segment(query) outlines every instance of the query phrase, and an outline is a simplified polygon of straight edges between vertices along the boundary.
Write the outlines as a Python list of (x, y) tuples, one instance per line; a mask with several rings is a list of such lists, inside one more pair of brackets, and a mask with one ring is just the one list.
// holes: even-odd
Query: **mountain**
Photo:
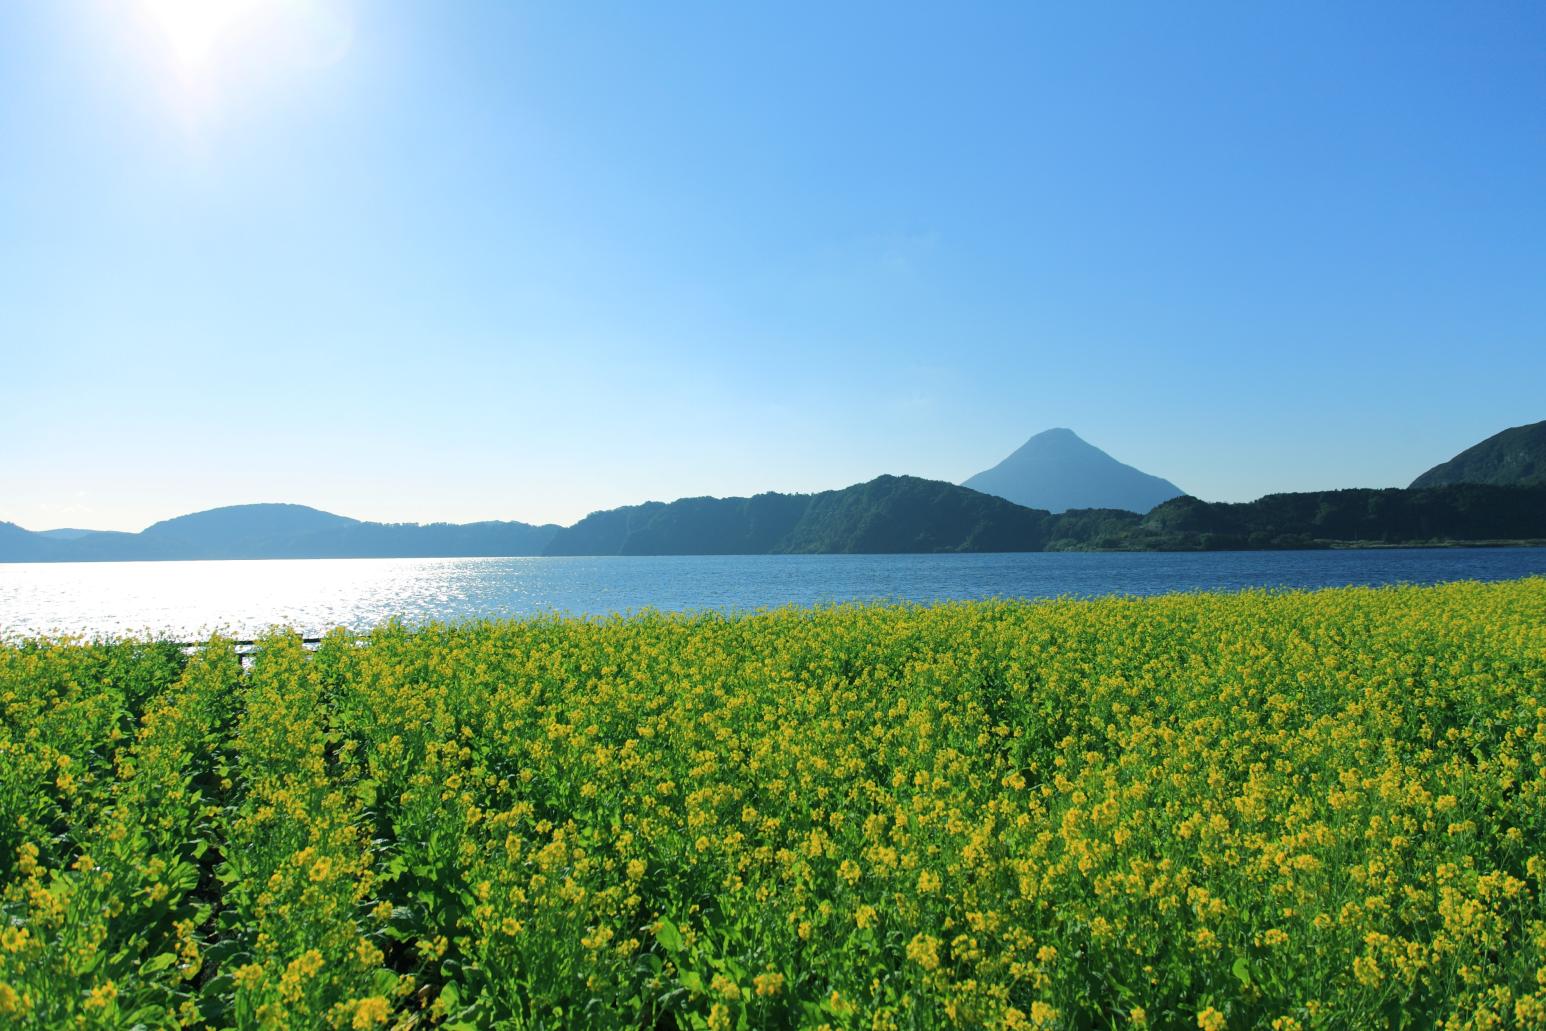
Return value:
[(1417, 488), (1463, 483), (1477, 483), (1499, 485), (1531, 485), (1546, 484), (1546, 421), (1504, 430), (1462, 452), (1450, 460), (1432, 468), (1415, 479), (1410, 486)]
[(667, 503), (654, 502), (594, 513), (557, 533), (545, 551), (546, 555), (654, 555), (803, 553), (894, 553), (1041, 550), (1047, 539), (1048, 513), (1032, 511), (986, 494), (939, 481), (890, 475), (845, 488), (810, 495), (766, 493), (747, 498), (690, 498)]
[(997, 465), (965, 480), (963, 486), (1009, 500), (1019, 505), (1058, 513), (1073, 509), (1117, 509), (1143, 514), (1162, 502), (1185, 493), (1168, 481), (1142, 472), (1120, 462), (1080, 438), (1071, 429), (1059, 428), (1040, 432)]
[(36, 531), (40, 536), (52, 539), (63, 540), (72, 540), (102, 531), (74, 528), (59, 528), (43, 531)]
[(138, 533), (87, 531), (65, 538), (54, 532), (34, 533), (8, 523), (0, 523), (0, 561), (95, 561), (290, 558), (539, 556), (559, 527), (495, 521), (466, 524), (387, 524), (366, 522), (295, 504), (256, 504), (223, 507), (161, 521)]
[(227, 506), (159, 521), (141, 532), (147, 537), (181, 541), (194, 546), (226, 549), (239, 548), (245, 544), (356, 525), (360, 521), (301, 505), (272, 503)]
[(561, 529), (543, 551), (547, 555), (765, 554), (774, 551), (803, 515), (810, 496), (766, 493), (749, 498), (725, 498), (701, 497), (681, 499), (669, 503), (650, 502), (592, 513), (568, 528)]
[(907, 476), (881, 476), (872, 481), (816, 494), (766, 493), (747, 498), (694, 498), (629, 506), (594, 513), (569, 527), (492, 521), (467, 524), (388, 524), (363, 522), (296, 505), (233, 506), (161, 522), (140, 533), (92, 532), (66, 540), (0, 521), (0, 562), (295, 558), (909, 553), (1128, 550), (1158, 551), (1265, 549), (1520, 542), (1546, 543), (1546, 483), (1523, 487), (1465, 483), (1423, 488), (1360, 489), (1269, 495), (1248, 503), (1209, 503), (1187, 495), (1166, 501), (1145, 515), (1122, 509), (1074, 509), (1058, 514), (1029, 508), (961, 486)]
[(554, 524), (536, 525), (513, 521), (485, 521), (473, 523), (391, 524), (359, 522), (347, 526), (317, 531), (281, 541), (270, 542), (263, 557), (288, 558), (333, 557), (337, 558), (408, 557), (504, 557), (540, 555), (560, 527)]
[(1256, 548), (1305, 548), (1356, 545), (1423, 545), (1477, 542), (1546, 541), (1546, 484), (1526, 487), (1479, 484), (1455, 484), (1425, 488), (1354, 489), (1269, 495), (1248, 503), (1209, 503), (1188, 496), (1165, 502), (1119, 535), (1119, 548), (1135, 550), (1222, 550)]
[(13, 523), (0, 521), (0, 561), (26, 562), (54, 560), (58, 543), (40, 534), (29, 531)]

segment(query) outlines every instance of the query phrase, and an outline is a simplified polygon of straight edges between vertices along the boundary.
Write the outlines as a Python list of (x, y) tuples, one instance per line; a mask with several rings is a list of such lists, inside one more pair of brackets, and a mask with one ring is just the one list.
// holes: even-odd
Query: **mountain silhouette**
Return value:
[(555, 525), (536, 526), (519, 522), (490, 521), (465, 524), (391, 524), (367, 522), (300, 505), (272, 503), (228, 506), (163, 520), (138, 533), (87, 530), (64, 537), (49, 531), (33, 533), (7, 523), (0, 523), (0, 561), (87, 561), (315, 558), (539, 556), (559, 528)]
[(305, 533), (357, 524), (359, 520), (296, 504), (259, 503), (221, 507), (160, 521), (143, 530), (145, 535), (193, 541), (228, 541), (297, 533)]
[(749, 498), (687, 498), (668, 503), (652, 502), (594, 513), (557, 533), (545, 551), (546, 555), (610, 555), (918, 553), (1041, 550), (1048, 537), (1048, 513), (1034, 511), (964, 487), (915, 477), (884, 475), (865, 483), (814, 494), (763, 493)]
[(1171, 482), (1125, 465), (1082, 439), (1070, 429), (1056, 428), (1039, 433), (998, 464), (965, 480), (962, 485), (1028, 507), (1059, 513), (1072, 509), (1117, 509), (1143, 514), (1169, 499), (1185, 494)]
[(1420, 475), (1410, 484), (1414, 488), (1428, 487), (1462, 483), (1477, 483), (1504, 486), (1528, 486), (1546, 484), (1546, 420), (1501, 431)]
[(1358, 489), (1270, 495), (1247, 503), (1211, 503), (1187, 496), (1173, 497), (1145, 515), (1118, 508), (1077, 508), (1054, 514), (961, 486), (907, 476), (882, 476), (862, 484), (813, 494), (766, 493), (747, 498), (700, 497), (640, 504), (593, 513), (569, 527), (494, 521), (465, 524), (368, 523), (297, 505), (234, 506), (164, 521), (140, 533), (98, 531), (63, 539), (0, 521), (0, 562), (317, 558), (364, 558), (1000, 552), (1091, 550), (1214, 550), (1546, 542), (1546, 484), (1517, 486), (1465, 483), (1406, 489)]

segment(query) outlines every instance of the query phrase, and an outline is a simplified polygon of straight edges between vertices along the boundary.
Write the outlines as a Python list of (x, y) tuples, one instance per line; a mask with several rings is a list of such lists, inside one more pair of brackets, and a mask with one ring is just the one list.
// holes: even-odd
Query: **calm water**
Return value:
[(770, 606), (879, 599), (927, 602), (951, 599), (1152, 593), (1268, 587), (1310, 588), (1354, 584), (1428, 583), (1462, 579), (1491, 580), (1546, 574), (1546, 549), (1405, 550), (1180, 554), (1053, 554), (324, 560), (48, 564), (0, 564), (0, 636), (70, 633), (96, 636), (149, 632), (190, 641), (217, 629), (245, 638), (281, 623), (314, 635), (337, 625), (361, 630), (395, 615), (412, 622), (543, 613), (604, 614), (649, 607), (665, 610), (747, 610)]

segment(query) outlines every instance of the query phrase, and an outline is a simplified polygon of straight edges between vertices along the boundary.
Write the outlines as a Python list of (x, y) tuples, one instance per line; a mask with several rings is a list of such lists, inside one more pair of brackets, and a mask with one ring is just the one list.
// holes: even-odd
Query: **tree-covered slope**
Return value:
[(1546, 487), (1512, 487), (1475, 484), (1459, 484), (1421, 489), (1361, 489), (1269, 495), (1248, 503), (1209, 503), (1187, 496), (1162, 504), (1124, 535), (1122, 547), (1134, 549), (1207, 549), (1309, 547), (1331, 544), (1416, 544), (1448, 542), (1546, 539)]
[(1415, 479), (1410, 486), (1417, 488), (1463, 483), (1524, 486), (1546, 484), (1546, 421), (1505, 430), (1467, 449), (1452, 459), (1432, 468)]
[(883, 476), (866, 483), (813, 495), (802, 519), (774, 551), (808, 553), (900, 553), (1022, 551), (1042, 550), (1047, 538), (1048, 512), (1029, 509), (978, 491), (943, 482), (908, 476)]
[(760, 554), (765, 553), (878, 553), (1039, 550), (1045, 544), (1047, 513), (1029, 510), (994, 497), (947, 483), (906, 476), (883, 476), (866, 483), (810, 495), (767, 493), (748, 498), (689, 498), (667, 503), (654, 502), (595, 513), (557, 533), (545, 553), (550, 555)]
[(569, 527), (558, 530), (543, 553), (551, 556), (586, 555), (757, 554), (772, 552), (803, 515), (811, 496), (766, 493), (747, 498), (694, 497), (666, 503), (652, 502), (595, 512)]
[(567, 528), (510, 522), (458, 524), (379, 524), (334, 518), (331, 524), (302, 513), (280, 513), (319, 527), (266, 528), (261, 521), (233, 519), (229, 538), (212, 533), (193, 539), (166, 532), (95, 532), (63, 541), (0, 522), (0, 562), (259, 558), (679, 555), (991, 552), (1091, 550), (1210, 550), (1546, 540), (1546, 485), (1517, 487), (1467, 483), (1420, 489), (1363, 489), (1271, 495), (1246, 503), (1213, 503), (1186, 496), (1163, 503), (1145, 516), (1118, 509), (1075, 509), (1056, 515), (948, 483), (905, 476), (883, 476), (866, 483), (810, 495), (767, 493), (748, 498), (689, 498), (667, 503), (653, 502), (594, 513)]

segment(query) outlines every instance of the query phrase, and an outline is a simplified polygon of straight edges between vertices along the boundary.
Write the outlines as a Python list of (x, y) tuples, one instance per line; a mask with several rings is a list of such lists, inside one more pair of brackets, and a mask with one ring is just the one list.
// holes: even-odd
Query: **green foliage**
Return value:
[(765, 613), (379, 627), (360, 643), (335, 633), (314, 653), (282, 633), (263, 641), (249, 670), (218, 640), (187, 659), (163, 646), (27, 644), (0, 647), (0, 955), (0, 1019), (15, 1027), (165, 1027), (733, 1028), (1541, 1026), (1546, 1001), (1546, 580), (1502, 584), (921, 607), (855, 606)]
[(1023, 508), (1002, 499), (947, 483), (905, 476), (883, 476), (866, 483), (811, 495), (762, 494), (749, 498), (691, 498), (665, 504), (656, 502), (597, 513), (559, 532), (545, 552), (550, 555), (610, 555), (818, 553), (918, 553), (972, 551), (1034, 551), (1045, 546), (1048, 513)]
[(1203, 550), (1546, 540), (1546, 486), (1514, 487), (1466, 484), (1420, 489), (1352, 490), (1271, 495), (1246, 504), (1207, 503), (1191, 497), (1172, 498), (1144, 516), (1117, 509), (1072, 510), (1055, 515), (953, 484), (905, 476), (883, 476), (866, 483), (811, 495), (760, 494), (750, 498), (693, 498), (624, 507), (591, 514), (568, 528), (507, 523), (392, 525), (353, 522), (289, 533), (240, 537), (262, 521), (259, 513), (200, 523), (204, 537), (194, 544), (176, 536), (186, 525), (173, 519), (155, 534), (95, 533), (71, 541), (51, 540), (0, 522), (0, 561), (257, 557), (494, 555), (676, 555), (1003, 552), (1079, 550)]
[(1270, 495), (1247, 504), (1212, 503), (1185, 496), (1162, 503), (1146, 516), (1115, 509), (1077, 509), (1054, 515), (943, 482), (888, 476), (848, 488), (814, 495), (763, 494), (752, 498), (699, 498), (598, 512), (557, 534), (547, 554), (595, 555), (948, 552), (1106, 550), (1228, 550), (1546, 540), (1546, 487), (1503, 487), (1469, 484), (1423, 489), (1350, 490)]
[(1039, 550), (1045, 545), (1048, 513), (1016, 506), (999, 498), (946, 483), (912, 477), (885, 476), (844, 490), (814, 495), (804, 516), (774, 551), (809, 553), (920, 553), (954, 551), (1016, 551)]
[(1462, 452), (1454, 458), (1429, 470), (1414, 480), (1411, 486), (1417, 488), (1462, 483), (1477, 483), (1497, 485), (1538, 486), (1546, 485), (1546, 420), (1538, 423), (1507, 429)]
[(1123, 546), (1134, 549), (1200, 550), (1325, 547), (1336, 544), (1383, 545), (1546, 540), (1546, 487), (1508, 487), (1474, 484), (1415, 489), (1359, 489), (1270, 495), (1249, 503), (1211, 503), (1188, 497), (1174, 499), (1156, 508), (1128, 533)]

